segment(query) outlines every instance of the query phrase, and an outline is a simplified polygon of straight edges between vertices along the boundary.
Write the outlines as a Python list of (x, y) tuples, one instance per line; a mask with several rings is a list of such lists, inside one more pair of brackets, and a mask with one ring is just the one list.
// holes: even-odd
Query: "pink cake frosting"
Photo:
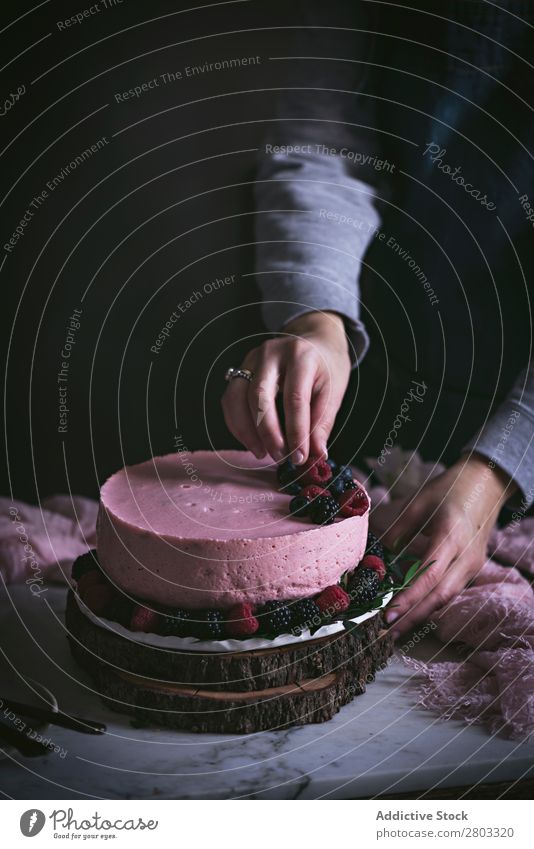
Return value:
[(239, 601), (260, 603), (270, 599), (292, 599), (310, 596), (337, 582), (342, 573), (355, 567), (365, 552), (369, 515), (336, 520), (332, 525), (318, 526), (288, 514), (290, 497), (277, 491), (276, 466), (266, 460), (258, 461), (249, 451), (200, 451), (174, 453), (124, 468), (109, 478), (102, 488), (97, 530), (97, 547), (100, 564), (114, 583), (131, 595), (165, 605), (196, 609), (213, 607), (226, 608)]

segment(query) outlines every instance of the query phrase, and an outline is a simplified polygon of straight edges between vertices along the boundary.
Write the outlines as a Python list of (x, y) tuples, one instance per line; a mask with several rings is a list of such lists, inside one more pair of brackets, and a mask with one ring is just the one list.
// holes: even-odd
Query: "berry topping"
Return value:
[(300, 473), (298, 468), (288, 459), (278, 466), (277, 471), (277, 477), (279, 486), (279, 490), (291, 495), (297, 495), (301, 491), (302, 485), (297, 482)]
[(268, 601), (263, 607), (261, 613), (261, 622), (263, 627), (267, 630), (276, 633), (274, 634), (288, 633), (291, 628), (292, 617), (289, 608), (283, 602), (275, 601)]
[(330, 617), (337, 613), (342, 612), (348, 608), (350, 604), (350, 597), (340, 586), (332, 585), (323, 590), (319, 596), (315, 600), (316, 605), (323, 616)]
[(225, 630), (229, 636), (240, 637), (244, 637), (249, 636), (257, 632), (259, 628), (259, 621), (254, 615), (254, 609), (252, 605), (247, 603), (241, 603), (232, 607), (226, 614)]
[(320, 459), (312, 459), (302, 468), (302, 479), (303, 483), (308, 484), (325, 485), (332, 477), (332, 469), (326, 460)]
[(192, 623), (195, 630), (195, 634), (199, 639), (208, 640), (220, 640), (223, 636), (223, 617), (220, 610), (212, 609), (201, 612), (198, 616), (199, 621)]
[(163, 618), (161, 622), (161, 633), (166, 636), (173, 636), (184, 637), (192, 635), (191, 628), (191, 613), (185, 610), (177, 608), (167, 613)]
[(290, 460), (286, 460), (277, 467), (277, 479), (280, 486), (282, 487), (292, 482), (297, 478), (298, 474), (297, 468)]
[(351, 479), (350, 480), (346, 479), (342, 479), (344, 484), (344, 490), (351, 490), (358, 489), (359, 485), (355, 480)]
[(285, 493), (289, 495), (297, 495), (301, 493), (302, 487), (298, 483), (294, 482), (289, 482), (283, 485), (278, 488)]
[(346, 484), (345, 480), (337, 476), (331, 480), (328, 485), (328, 489), (331, 495), (335, 497), (339, 496), (345, 489)]
[(328, 495), (323, 496), (319, 496), (314, 500), (310, 506), (310, 513), (312, 520), (315, 524), (332, 524), (338, 514), (339, 508), (338, 504), (335, 499)]
[(369, 508), (369, 501), (365, 492), (362, 488), (358, 487), (358, 489), (350, 489), (345, 491), (338, 497), (339, 511), (340, 515), (345, 518), (356, 516), (361, 516), (365, 514)]
[(301, 493), (301, 494), (294, 497), (290, 502), (289, 507), (291, 514), (298, 516), (303, 516), (307, 514), (309, 503), (309, 499)]
[(362, 604), (373, 601), (375, 599), (379, 589), (380, 581), (378, 574), (374, 569), (363, 567), (359, 567), (353, 574), (349, 587), (349, 591), (352, 601), (358, 604)]
[(290, 607), (293, 629), (296, 634), (300, 634), (303, 630), (312, 628), (321, 624), (321, 616), (320, 611), (316, 603), (311, 599), (304, 599), (291, 603)]
[(96, 559), (96, 550), (91, 550), (82, 555), (75, 560), (72, 566), (71, 574), (73, 579), (78, 582), (83, 575), (91, 571), (99, 570), (99, 565)]
[(351, 481), (353, 479), (353, 475), (352, 470), (350, 466), (339, 466), (337, 472), (337, 476), (338, 476), (347, 481)]
[(359, 568), (367, 568), (374, 569), (378, 576), (381, 582), (383, 580), (386, 574), (386, 569), (384, 561), (380, 558), (374, 555), (366, 555), (362, 560)]
[(326, 461), (332, 470), (333, 473), (335, 473), (338, 467), (338, 465), (333, 459), (329, 458)]
[(320, 496), (329, 496), (330, 492), (326, 489), (318, 485), (307, 485), (302, 489), (300, 494), (305, 497), (310, 501), (311, 501)]
[(109, 584), (104, 582), (88, 587), (83, 596), (83, 600), (87, 607), (95, 614), (104, 616), (112, 609), (112, 605), (115, 597), (115, 593)]
[(376, 536), (370, 530), (368, 533), (366, 548), (366, 554), (374, 555), (384, 560), (384, 549), (382, 544)]
[(130, 622), (130, 629), (133, 631), (139, 631), (147, 633), (155, 633), (159, 630), (160, 615), (155, 611), (140, 605), (138, 605), (133, 610)]

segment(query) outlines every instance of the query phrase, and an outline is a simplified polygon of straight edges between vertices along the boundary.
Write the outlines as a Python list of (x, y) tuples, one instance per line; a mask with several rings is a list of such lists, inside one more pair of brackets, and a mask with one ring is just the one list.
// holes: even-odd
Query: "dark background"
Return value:
[[(430, 389), (402, 432), (403, 448), (417, 448), (424, 458), (451, 463), (508, 392), (529, 360), (532, 344), (532, 229), (517, 198), (520, 192), (534, 196), (531, 155), (532, 117), (531, 28), (495, 4), (442, 2), (435, 16), (423, 0), (400, 0), (396, 3), (235, 0), (191, 8), (192, 3), (122, 1), (90, 16), (62, 31), (56, 23), (91, 7), (91, 3), (46, 1), (32, 12), (30, 3), (3, 3), (0, 13), (1, 103), (23, 85), (25, 92), (0, 118), (0, 210), (3, 247), (34, 197), (79, 154), (105, 135), (109, 143), (67, 175), (37, 210), (12, 252), (0, 251), (2, 294), (0, 341), (5, 361), (5, 449), (1, 492), (32, 501), (57, 491), (96, 495), (103, 479), (123, 465), (175, 449), (177, 436), (187, 449), (236, 446), (223, 421), (220, 404), (224, 371), (265, 338), (254, 271), (256, 205), (252, 193), (259, 151), (270, 129), (290, 127), (294, 113), (279, 92), (302, 99), (302, 88), (310, 88), (306, 110), (329, 113), (330, 92), (341, 90), (356, 149), (369, 149), (396, 164), (396, 172), (376, 188), (382, 228), (418, 259), (440, 297), (435, 310), (405, 263), (375, 239), (367, 253), (361, 277), (362, 316), (373, 341), (361, 368), (354, 370), (334, 445), (338, 460), (378, 454), (413, 378), (426, 381)], [(433, 138), (447, 149), (447, 162), (460, 163), (471, 181), (493, 197), (508, 231), (437, 169), (421, 171), (421, 148)], [(68, 372), (68, 433), (60, 433), (58, 378), (69, 317), (82, 309)], [(242, 57), (260, 57), (256, 64), (185, 76), (185, 67)], [(149, 349), (179, 303), (185, 310), (157, 355)], [(156, 78), (159, 86), (123, 103), (114, 96)], [(234, 283), (206, 294), (204, 284), (234, 275)], [(183, 78), (163, 85), (160, 75), (179, 71)], [(341, 57), (339, 62), (301, 61), (305, 57)], [(188, 298), (198, 290), (202, 295), (187, 309)]]
[[(1, 75), (6, 95), (24, 83), (27, 92), (0, 121), (2, 144), (2, 194), (2, 244), (9, 238), (31, 200), (76, 155), (105, 135), (110, 143), (71, 173), (40, 207), (3, 267), (2, 346), (7, 357), (6, 438), (8, 462), (2, 491), (31, 501), (60, 490), (96, 496), (100, 482), (120, 466), (173, 450), (177, 433), (189, 448), (233, 446), (219, 407), (225, 368), (237, 364), (250, 343), (241, 337), (263, 332), (253, 275), (253, 218), (252, 181), (257, 148), (272, 112), (273, 91), (285, 74), (282, 65), (267, 58), (284, 47), (280, 32), (273, 28), (282, 7), (269, 3), (226, 3), (213, 8), (181, 12), (194, 4), (125, 1), (61, 32), (55, 23), (89, 6), (82, 3), (48, 3), (3, 31), (4, 61), (13, 60)], [(116, 103), (114, 95), (167, 72), (220, 59), (257, 55), (262, 62), (245, 68), (215, 71), (164, 85), (125, 103)], [(68, 373), (68, 433), (59, 434), (57, 379), (68, 319), (74, 308), (83, 310)], [(179, 319), (157, 357), (149, 350), (173, 309), (206, 282), (234, 274), (235, 283), (200, 299)], [(1, 27), (25, 13), (32, 3), (3, 3)]]

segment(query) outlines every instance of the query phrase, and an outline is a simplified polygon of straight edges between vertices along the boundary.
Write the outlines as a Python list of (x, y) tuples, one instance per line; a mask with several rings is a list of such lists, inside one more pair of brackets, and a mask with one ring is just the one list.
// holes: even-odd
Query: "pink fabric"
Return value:
[(534, 518), (526, 517), (512, 522), (504, 528), (495, 530), (490, 541), (490, 552), (494, 558), (504, 563), (516, 566), (523, 571), (534, 576)]
[[(531, 585), (514, 566), (534, 575), (534, 519), (525, 518), (503, 529), (495, 529), (490, 540), (490, 551), (493, 557), (510, 566), (504, 567), (489, 559), (472, 584), (432, 618), (437, 627), (433, 633), (441, 641), (457, 649), (458, 661), (426, 663), (407, 657), (403, 658), (422, 682), (419, 693), (419, 705), (440, 714), (443, 719), (462, 719), (468, 723), (484, 723), (490, 732), (525, 741), (534, 731), (534, 596)], [(371, 527), (376, 534), (383, 533), (402, 509), (406, 498), (391, 499), (382, 487), (370, 490), (371, 500), (375, 507), (371, 517)], [(421, 535), (414, 540), (413, 554), (423, 555), (427, 540)]]
[(60, 582), (68, 578), (72, 562), (81, 554), (97, 545), (95, 528), (98, 505), (96, 501), (79, 496), (56, 495), (43, 500), (40, 508), (20, 502), (13, 502), (6, 498), (0, 498), (0, 574), (6, 583), (31, 581), (37, 577), (54, 582)]
[(519, 739), (525, 739), (534, 732), (534, 596), (530, 584), (514, 569), (506, 568), (488, 561), (474, 582), (433, 618), (437, 628), (435, 634), (442, 642), (456, 645), (459, 655), (459, 661), (427, 664), (407, 658), (406, 662), (424, 679), (419, 702), (426, 708), (437, 711), (444, 719), (461, 718), (470, 723), (486, 723), (491, 732)]

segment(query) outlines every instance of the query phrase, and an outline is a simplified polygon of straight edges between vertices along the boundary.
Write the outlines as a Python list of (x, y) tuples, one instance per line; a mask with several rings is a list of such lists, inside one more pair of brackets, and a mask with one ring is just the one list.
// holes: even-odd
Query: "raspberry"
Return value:
[(225, 624), (225, 629), (229, 636), (240, 637), (249, 636), (255, 633), (259, 628), (259, 621), (254, 615), (254, 609), (252, 605), (247, 603), (242, 603), (233, 606), (226, 615), (227, 620)]
[(134, 608), (130, 622), (130, 629), (133, 631), (141, 631), (147, 633), (157, 633), (160, 621), (160, 614), (155, 611), (140, 605)]
[(369, 568), (374, 570), (377, 574), (381, 582), (383, 580), (386, 574), (386, 568), (383, 560), (375, 555), (366, 555), (362, 560), (360, 566), (364, 568)]
[(339, 514), (345, 518), (356, 516), (361, 516), (365, 514), (369, 508), (369, 501), (367, 496), (362, 488), (345, 490), (337, 499), (339, 506)]
[(311, 501), (319, 496), (327, 496), (330, 494), (328, 490), (321, 487), (317, 485), (308, 485), (302, 489), (300, 495), (307, 498), (310, 502)]
[(323, 590), (319, 596), (314, 600), (321, 613), (326, 616), (332, 616), (336, 613), (342, 612), (348, 608), (350, 604), (350, 597), (342, 588), (336, 585), (332, 585)]
[(83, 600), (85, 598), (85, 594), (90, 587), (107, 583), (100, 569), (93, 569), (90, 571), (86, 572), (78, 579), (77, 584), (78, 593)]
[(113, 589), (106, 583), (99, 583), (87, 588), (83, 597), (83, 601), (90, 610), (97, 615), (101, 615), (105, 616), (107, 612), (111, 609), (115, 596)]
[(320, 459), (311, 460), (302, 468), (302, 479), (303, 483), (308, 484), (325, 485), (332, 477), (332, 469), (326, 460)]

